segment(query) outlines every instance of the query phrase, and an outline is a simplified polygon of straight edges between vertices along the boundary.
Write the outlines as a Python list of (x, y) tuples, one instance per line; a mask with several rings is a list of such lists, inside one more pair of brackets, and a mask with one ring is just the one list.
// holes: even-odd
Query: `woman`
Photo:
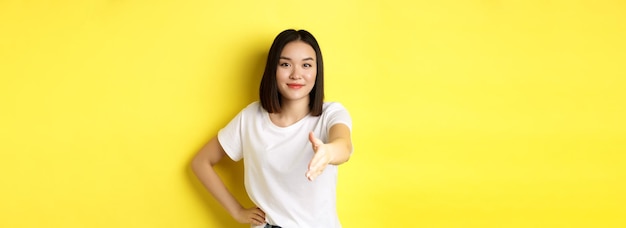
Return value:
[[(257, 227), (323, 227), (327, 228), (341, 227), (336, 211), (336, 189), (337, 165), (347, 162), (352, 152), (351, 135), (351, 118), (346, 109), (338, 103), (323, 103), (324, 96), (322, 55), (316, 39), (307, 31), (290, 29), (282, 32), (276, 37), (270, 49), (260, 88), (260, 102), (254, 102), (245, 108), (197, 153), (192, 162), (193, 171), (206, 188), (230, 214), (236, 220), (241, 223), (248, 223)], [(225, 156), (237, 161), (243, 158), (246, 192), (257, 207), (243, 208), (227, 189), (212, 167)]]

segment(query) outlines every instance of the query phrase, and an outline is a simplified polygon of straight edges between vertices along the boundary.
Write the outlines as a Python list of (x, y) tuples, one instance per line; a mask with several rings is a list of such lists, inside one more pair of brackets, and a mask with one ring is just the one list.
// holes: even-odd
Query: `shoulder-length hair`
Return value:
[(281, 113), (282, 96), (279, 92), (276, 77), (276, 73), (280, 56), (284, 47), (289, 43), (295, 41), (302, 41), (310, 45), (314, 50), (316, 54), (316, 59), (317, 73), (314, 87), (309, 94), (309, 106), (311, 115), (316, 116), (321, 115), (322, 111), (324, 95), (324, 82), (323, 61), (321, 51), (317, 41), (312, 34), (304, 30), (299, 30), (290, 29), (280, 32), (273, 42), (268, 54), (265, 68), (261, 82), (259, 92), (261, 104), (264, 109), (270, 113)]

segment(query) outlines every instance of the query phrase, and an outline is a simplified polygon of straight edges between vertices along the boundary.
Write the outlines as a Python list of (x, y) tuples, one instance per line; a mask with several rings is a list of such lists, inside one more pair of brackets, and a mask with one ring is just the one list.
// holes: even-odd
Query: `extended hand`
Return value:
[(260, 208), (256, 207), (252, 208), (243, 208), (236, 213), (233, 217), (234, 217), (234, 219), (240, 223), (247, 223), (255, 225), (262, 225), (266, 223), (265, 220), (265, 214)]
[(323, 172), (325, 168), (329, 163), (332, 160), (331, 155), (327, 149), (327, 145), (326, 145), (319, 139), (314, 136), (313, 132), (310, 132), (309, 139), (312, 145), (314, 153), (315, 153), (311, 161), (308, 166), (308, 170), (306, 173), (306, 177), (311, 181), (312, 181)]

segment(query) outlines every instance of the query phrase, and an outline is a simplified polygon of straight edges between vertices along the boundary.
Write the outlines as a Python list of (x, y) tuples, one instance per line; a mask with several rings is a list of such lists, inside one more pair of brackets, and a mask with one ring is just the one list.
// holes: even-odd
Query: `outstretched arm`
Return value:
[(314, 136), (312, 132), (308, 135), (311, 142), (315, 154), (309, 165), (307, 173), (306, 171), (306, 176), (309, 180), (313, 181), (316, 177), (320, 175), (328, 164), (337, 165), (344, 163), (349, 160), (352, 150), (352, 146), (350, 129), (345, 124), (334, 124), (329, 131), (329, 138), (327, 143), (322, 142), (322, 141)]
[(234, 219), (241, 223), (249, 223), (257, 225), (265, 224), (265, 215), (263, 211), (256, 207), (247, 209), (242, 207), (241, 205), (228, 190), (213, 168), (214, 165), (216, 164), (226, 155), (224, 151), (216, 137), (214, 137), (199, 151), (193, 159), (191, 165), (194, 173), (205, 187), (213, 196), (229, 213)]

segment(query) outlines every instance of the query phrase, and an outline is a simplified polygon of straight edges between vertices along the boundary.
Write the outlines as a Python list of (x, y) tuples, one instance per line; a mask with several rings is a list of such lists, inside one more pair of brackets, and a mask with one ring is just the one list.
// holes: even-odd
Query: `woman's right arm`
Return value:
[(219, 142), (217, 137), (213, 137), (194, 157), (191, 164), (193, 172), (204, 186), (212, 195), (229, 213), (234, 219), (241, 223), (249, 223), (257, 225), (265, 224), (265, 215), (263, 211), (256, 207), (247, 209), (242, 207), (241, 205), (228, 190), (213, 168), (226, 154)]

